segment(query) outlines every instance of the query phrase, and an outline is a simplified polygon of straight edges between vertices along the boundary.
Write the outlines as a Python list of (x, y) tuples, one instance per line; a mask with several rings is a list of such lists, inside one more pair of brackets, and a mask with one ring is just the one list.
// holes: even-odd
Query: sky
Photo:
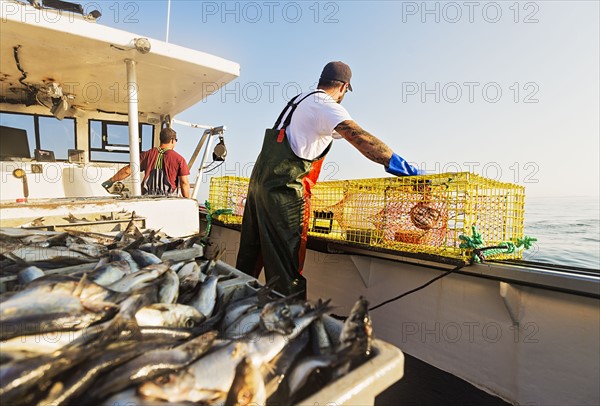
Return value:
[[(169, 42), (232, 60), (241, 66), (240, 77), (200, 103), (177, 116), (180, 120), (213, 126), (226, 125), (227, 161), (204, 179), (198, 199), (202, 202), (208, 195), (208, 176), (249, 176), (266, 128), (271, 127), (286, 102), (299, 92), (314, 89), (323, 66), (329, 61), (342, 60), (353, 69), (353, 91), (342, 101), (355, 121), (391, 147), (396, 153), (430, 173), (470, 171), (490, 178), (525, 186), (527, 196), (541, 197), (598, 196), (600, 183), (599, 72), (599, 1), (467, 1), (463, 2), (357, 1), (172, 1), (170, 7)], [(97, 8), (104, 14), (97, 22), (163, 41), (167, 34), (167, 0), (119, 1), (82, 2), (85, 8)], [(327, 157), (319, 180), (369, 178), (389, 176), (380, 165), (370, 162), (344, 140), (337, 140)], [(201, 132), (175, 126), (180, 135), (177, 150), (189, 159)]]

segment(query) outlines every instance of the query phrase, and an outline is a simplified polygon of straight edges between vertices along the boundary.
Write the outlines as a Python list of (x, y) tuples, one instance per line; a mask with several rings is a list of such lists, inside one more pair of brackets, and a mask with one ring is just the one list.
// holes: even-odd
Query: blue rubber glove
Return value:
[(394, 152), (389, 162), (389, 166), (385, 167), (386, 172), (398, 176), (409, 176), (422, 175), (425, 173), (411, 165), (404, 159), (395, 153)]
[(103, 181), (101, 185), (106, 189), (108, 190), (114, 183), (113, 181), (108, 180), (104, 182)]

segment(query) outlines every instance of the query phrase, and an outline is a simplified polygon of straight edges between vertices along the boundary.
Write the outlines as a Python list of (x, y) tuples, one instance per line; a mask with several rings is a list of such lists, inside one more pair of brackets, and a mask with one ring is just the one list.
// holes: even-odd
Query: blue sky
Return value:
[[(334, 2), (296, 1), (235, 2), (171, 1), (170, 42), (233, 60), (241, 65), (241, 76), (216, 94), (177, 117), (182, 120), (211, 125), (226, 125), (227, 161), (214, 174), (247, 176), (261, 146), (264, 129), (272, 125), (286, 101), (300, 90), (314, 89), (322, 67), (330, 60), (343, 60), (352, 67), (354, 91), (342, 102), (357, 123), (387, 143), (397, 153), (431, 173), (460, 170), (471, 171), (495, 179), (525, 185), (527, 196), (599, 196), (599, 3), (595, 1), (463, 2), (338, 1)], [(167, 1), (147, 1), (96, 1), (104, 15), (98, 22), (165, 41)], [(367, 160), (344, 140), (336, 141), (323, 169), (321, 180), (364, 178), (388, 176), (380, 166)], [(182, 135), (177, 149), (189, 158), (200, 134), (176, 128)], [(200, 202), (207, 196), (207, 184), (200, 191)]]

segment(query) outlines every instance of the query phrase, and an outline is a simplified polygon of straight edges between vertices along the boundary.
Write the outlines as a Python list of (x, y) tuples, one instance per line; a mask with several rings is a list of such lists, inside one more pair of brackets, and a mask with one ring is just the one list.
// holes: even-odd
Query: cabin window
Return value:
[[(123, 122), (116, 122), (93, 120), (89, 120), (89, 134), (90, 156), (88, 160), (98, 162), (121, 162), (126, 163), (130, 161), (129, 150), (129, 135), (128, 124)], [(152, 148), (154, 126), (149, 124), (143, 123), (139, 125), (140, 142), (139, 146), (140, 152)]]
[[(18, 130), (25, 130), (27, 137), (27, 142), (21, 140), (23, 144), (28, 144), (29, 152), (29, 156), (23, 156), (27, 154), (20, 154), (20, 158), (34, 158), (34, 149), (52, 150), (56, 160), (68, 160), (68, 149), (76, 149), (76, 130), (75, 119), (71, 118), (66, 118), (59, 120), (52, 116), (36, 115), (4, 112), (0, 112), (0, 126), (7, 127), (17, 130), (5, 131), (4, 130), (0, 136), (12, 137), (20, 132)], [(19, 140), (2, 140), (11, 143)]]

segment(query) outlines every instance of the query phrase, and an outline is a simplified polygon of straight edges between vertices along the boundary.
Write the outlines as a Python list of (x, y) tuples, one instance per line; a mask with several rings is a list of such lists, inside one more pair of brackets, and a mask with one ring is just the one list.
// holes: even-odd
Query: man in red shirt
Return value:
[[(168, 196), (177, 195), (179, 191), (183, 197), (190, 198), (190, 187), (188, 177), (190, 173), (189, 168), (184, 158), (173, 150), (177, 141), (176, 133), (172, 128), (164, 127), (160, 133), (160, 138), (161, 146), (143, 152), (140, 157), (140, 170), (144, 172), (144, 177), (142, 181), (142, 193), (146, 195), (163, 195)], [(116, 174), (101, 184), (107, 189), (111, 187), (114, 182), (122, 180), (130, 176), (131, 172), (130, 164), (119, 170)]]

